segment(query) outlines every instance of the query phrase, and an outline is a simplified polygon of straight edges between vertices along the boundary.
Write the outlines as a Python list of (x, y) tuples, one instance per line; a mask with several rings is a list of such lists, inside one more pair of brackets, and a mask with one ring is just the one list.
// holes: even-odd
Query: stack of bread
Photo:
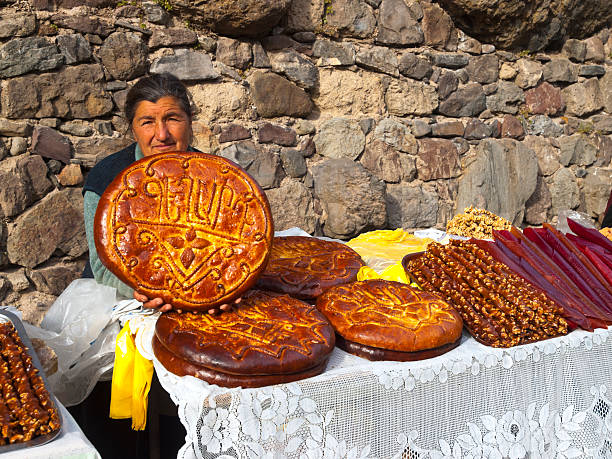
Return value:
[[(96, 248), (104, 265), (128, 285), (151, 298), (160, 297), (175, 308), (174, 312), (162, 314), (156, 325), (154, 351), (158, 359), (171, 371), (180, 375), (192, 375), (218, 385), (252, 387), (296, 380), (321, 373), (334, 346), (333, 330), (325, 318), (312, 306), (290, 296), (250, 291), (267, 265), (273, 238), (273, 224), (269, 204), (264, 193), (252, 177), (234, 163), (221, 157), (191, 152), (174, 152), (145, 157), (121, 172), (106, 190), (100, 200), (95, 219)], [(214, 316), (204, 312), (225, 303), (230, 303), (241, 296), (243, 300), (230, 311)]]
[(440, 297), (434, 294), (419, 292), (407, 285), (397, 282), (379, 279), (357, 282), (356, 278), (359, 271), (365, 264), (357, 252), (345, 244), (308, 237), (289, 236), (274, 238), (268, 266), (258, 281), (258, 287), (289, 294), (298, 298), (316, 302), (316, 306), (327, 318), (336, 332), (336, 344), (347, 352), (372, 360), (418, 360), (442, 354), (459, 344), (463, 322), (458, 313)]
[(334, 344), (334, 333), (326, 319), (315, 307), (287, 295), (251, 290), (244, 295), (241, 302), (230, 312), (225, 312), (217, 316), (193, 312), (180, 313), (176, 312), (165, 313), (158, 319), (153, 345), (155, 355), (165, 368), (180, 376), (191, 375), (215, 384), (228, 387), (258, 387), (266, 385), (290, 382), (319, 374), (323, 371)]
[(301, 236), (274, 237), (272, 246), (270, 259), (267, 267), (258, 281), (257, 287), (282, 293), (286, 293), (297, 298), (308, 300), (314, 300), (325, 291), (334, 286), (354, 281), (360, 268), (365, 265), (360, 256), (352, 249), (342, 243)]
[(351, 353), (373, 360), (385, 360), (408, 361), (430, 358), (444, 353), (456, 347), (460, 342), (462, 327), (462, 320), (458, 313), (440, 297), (431, 293), (417, 291), (408, 285), (398, 282), (375, 279), (336, 286), (326, 292), (317, 299), (317, 308), (327, 316), (338, 335), (337, 343), (339, 347)]

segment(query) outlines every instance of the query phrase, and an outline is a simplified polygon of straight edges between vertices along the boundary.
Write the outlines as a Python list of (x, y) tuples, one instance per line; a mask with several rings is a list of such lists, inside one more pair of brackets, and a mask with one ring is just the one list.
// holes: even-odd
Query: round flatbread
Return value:
[[(303, 373), (322, 364), (333, 350), (335, 337), (333, 329), (325, 317), (314, 306), (288, 296), (274, 293), (250, 290), (232, 311), (216, 315), (189, 312), (183, 313), (172, 312), (163, 314), (156, 323), (155, 335), (161, 347), (167, 352), (155, 354), (161, 362), (169, 362), (169, 370), (177, 374), (193, 374), (193, 368), (204, 368), (225, 374), (251, 377)], [(189, 363), (181, 369), (176, 367), (182, 361)], [(170, 363), (166, 354), (178, 357)]]
[(257, 284), (258, 288), (284, 293), (303, 299), (315, 299), (325, 291), (334, 286), (354, 281), (360, 268), (365, 265), (358, 253), (344, 244), (337, 242), (302, 236), (274, 237), (268, 267), (259, 279)]
[(337, 334), (336, 339), (336, 346), (341, 349), (347, 352), (372, 361), (415, 361), (429, 359), (443, 354), (455, 348), (460, 344), (461, 338), (459, 338), (454, 342), (436, 348), (419, 351), (408, 352), (383, 349), (365, 345), (344, 339), (341, 335)]
[(119, 174), (107, 188), (99, 201), (94, 222), (94, 234), (97, 252), (103, 264), (120, 279), (128, 285), (151, 298), (159, 297), (176, 308), (190, 310), (203, 310), (232, 301), (252, 286), (266, 265), (273, 236), (273, 225), (271, 211), (265, 194), (252, 177), (236, 164), (222, 157), (193, 152), (176, 152), (148, 156), (134, 163)]
[(296, 381), (311, 377), (320, 374), (324, 371), (327, 364), (328, 356), (317, 365), (301, 372), (286, 374), (264, 375), (236, 375), (213, 370), (212, 369), (194, 364), (171, 353), (164, 347), (156, 337), (153, 337), (152, 346), (156, 357), (163, 365), (169, 371), (179, 376), (193, 376), (203, 380), (209, 383), (225, 387), (231, 387), (254, 388), (277, 384), (282, 384)]
[(336, 332), (346, 340), (375, 348), (405, 352), (415, 352), (438, 348), (461, 339), (462, 321), (457, 311), (440, 297), (434, 294), (416, 290), (405, 284), (397, 282), (376, 279), (352, 283), (332, 288), (317, 299), (317, 307), (330, 321)]

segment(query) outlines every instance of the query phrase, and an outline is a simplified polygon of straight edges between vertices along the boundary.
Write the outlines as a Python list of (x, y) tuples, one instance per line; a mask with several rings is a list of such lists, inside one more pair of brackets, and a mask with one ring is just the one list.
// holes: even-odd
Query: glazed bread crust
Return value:
[(377, 279), (350, 283), (332, 288), (317, 299), (317, 308), (329, 319), (337, 333), (346, 340), (376, 348), (406, 352), (414, 352), (437, 348), (457, 341), (461, 335), (463, 323), (457, 311), (440, 297), (434, 294), (416, 290), (402, 283)]
[(120, 279), (134, 289), (150, 298), (159, 297), (176, 308), (195, 311), (208, 309), (234, 300), (253, 285), (267, 263), (274, 231), (270, 207), (263, 190), (242, 168), (225, 158), (196, 152), (175, 152), (148, 156), (134, 163), (119, 174), (101, 196), (94, 219), (94, 234), (97, 252), (103, 264)]
[(317, 366), (327, 359), (335, 344), (335, 333), (328, 321), (314, 306), (288, 296), (252, 290), (230, 311), (217, 315), (187, 312), (182, 313), (172, 312), (164, 314), (157, 320), (155, 334), (160, 343), (169, 353), (195, 366), (234, 375), (276, 375), (302, 372)]
[(257, 288), (288, 294), (297, 298), (306, 299), (315, 299), (325, 291), (334, 286), (354, 281), (360, 268), (365, 265), (358, 253), (344, 244), (337, 242), (302, 236), (288, 236), (273, 238), (271, 253), (267, 268), (258, 280)]

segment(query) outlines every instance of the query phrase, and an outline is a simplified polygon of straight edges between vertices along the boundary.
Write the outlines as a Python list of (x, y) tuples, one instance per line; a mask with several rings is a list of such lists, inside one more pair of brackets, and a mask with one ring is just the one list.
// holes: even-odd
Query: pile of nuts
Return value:
[(424, 290), (440, 294), (460, 313), (466, 327), (475, 338), (484, 344), (496, 347), (508, 347), (566, 334), (568, 330), (567, 323), (560, 313), (560, 308), (542, 292), (515, 274), (506, 266), (496, 261), (485, 251), (471, 241), (452, 241), (446, 246), (436, 243), (430, 244), (426, 253), (419, 257), (410, 261), (407, 268), (410, 274)]
[(446, 232), (450, 234), (481, 239), (493, 239), (492, 230), (510, 230), (512, 225), (509, 221), (486, 210), (475, 208), (471, 206), (464, 209), (464, 213), (457, 215), (447, 223)]

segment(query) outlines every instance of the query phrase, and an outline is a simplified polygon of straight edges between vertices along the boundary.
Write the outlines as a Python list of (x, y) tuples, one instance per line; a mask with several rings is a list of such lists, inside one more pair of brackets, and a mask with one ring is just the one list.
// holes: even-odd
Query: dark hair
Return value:
[(170, 73), (163, 73), (161, 74), (154, 74), (140, 79), (128, 92), (125, 103), (125, 115), (129, 125), (131, 126), (138, 103), (144, 101), (155, 103), (161, 98), (170, 96), (176, 98), (183, 111), (191, 118), (192, 114), (190, 102), (187, 89), (179, 79)]

